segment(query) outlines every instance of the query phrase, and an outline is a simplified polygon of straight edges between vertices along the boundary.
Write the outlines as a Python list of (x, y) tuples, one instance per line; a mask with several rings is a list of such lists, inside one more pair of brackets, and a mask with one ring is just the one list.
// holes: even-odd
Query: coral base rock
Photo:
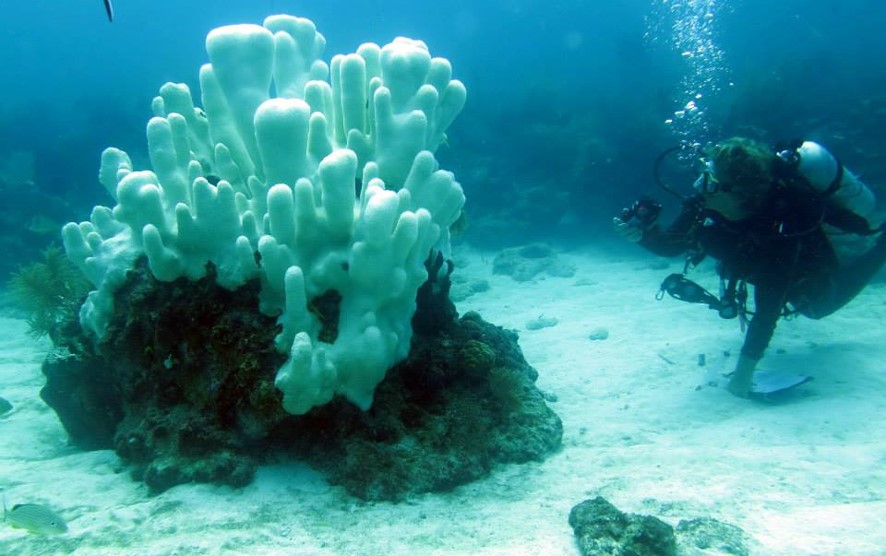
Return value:
[[(373, 407), (365, 412), (339, 398), (300, 417), (284, 413), (273, 379), (285, 356), (273, 350), (273, 338), (279, 331), (274, 319), (258, 313), (258, 284), (250, 284), (231, 292), (216, 285), (212, 272), (199, 281), (157, 282), (143, 264), (133, 271), (115, 298), (115, 314), (105, 339), (93, 348), (78, 327), (70, 326), (56, 350), (66, 357), (49, 357), (43, 366), (48, 382), (41, 395), (55, 409), (75, 444), (85, 449), (112, 448), (132, 466), (134, 476), (156, 492), (190, 481), (243, 486), (251, 481), (257, 464), (289, 457), (307, 461), (353, 495), (369, 500), (397, 500), (416, 493), (446, 490), (487, 475), (496, 464), (540, 460), (560, 447), (563, 427), (534, 384), (537, 374), (525, 361), (517, 345), (516, 334), (488, 324), (473, 312), (459, 318), (448, 298), (448, 283), (428, 283), (419, 292), (410, 357), (390, 370), (376, 391)], [(440, 276), (442, 261), (428, 262), (430, 276)], [(337, 309), (316, 303), (331, 314)]]

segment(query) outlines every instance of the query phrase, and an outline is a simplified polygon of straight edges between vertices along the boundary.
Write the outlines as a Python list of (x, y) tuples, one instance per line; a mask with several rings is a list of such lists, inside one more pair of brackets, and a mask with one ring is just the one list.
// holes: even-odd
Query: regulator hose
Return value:
[(661, 166), (664, 161), (675, 152), (682, 150), (682, 146), (678, 145), (669, 148), (660, 153), (655, 160), (653, 167), (653, 175), (655, 183), (662, 189), (675, 197), (681, 201), (685, 200), (686, 196), (680, 193), (676, 190), (665, 183), (661, 177)]

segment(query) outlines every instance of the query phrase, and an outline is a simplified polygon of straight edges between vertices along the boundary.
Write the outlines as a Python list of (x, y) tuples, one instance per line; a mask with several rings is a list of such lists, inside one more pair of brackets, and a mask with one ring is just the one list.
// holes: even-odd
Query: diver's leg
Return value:
[(828, 316), (848, 303), (866, 286), (873, 277), (883, 266), (886, 261), (886, 233), (881, 233), (875, 245), (868, 251), (852, 262), (837, 269), (834, 274), (829, 284), (820, 295), (814, 297), (802, 310), (803, 314), (814, 319), (818, 319)]
[(769, 344), (773, 335), (784, 304), (784, 294), (781, 288), (765, 284), (759, 284), (754, 287), (754, 297), (755, 313), (749, 324), (735, 369), (731, 374), (727, 388), (729, 392), (738, 397), (748, 397), (753, 387), (753, 377), (758, 363)]
[(753, 378), (759, 359), (742, 354), (740, 355), (734, 371), (730, 375), (730, 379), (727, 385), (727, 390), (735, 396), (745, 398), (749, 396), (753, 386)]

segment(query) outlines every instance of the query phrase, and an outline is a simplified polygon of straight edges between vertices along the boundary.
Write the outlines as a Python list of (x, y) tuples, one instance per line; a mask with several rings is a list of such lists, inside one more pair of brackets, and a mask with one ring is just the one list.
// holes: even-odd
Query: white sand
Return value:
[[(241, 490), (201, 485), (180, 486), (154, 498), (131, 479), (112, 451), (83, 453), (69, 447), (55, 415), (40, 401), (42, 344), (27, 338), (22, 320), (0, 318), (0, 394), (16, 405), (13, 412), (1, 418), (0, 481), (9, 504), (32, 502), (47, 504), (69, 521), (70, 532), (58, 537), (39, 537), (0, 525), (0, 554), (120, 554), (124, 549), (131, 554), (486, 555), (577, 555), (567, 516), (572, 505), (600, 494), (624, 511), (655, 515), (674, 525), (680, 520), (709, 516), (741, 527), (753, 538), (755, 555), (874, 555), (886, 551), (886, 450), (884, 362), (886, 358), (886, 283), (876, 282), (848, 307), (826, 320), (781, 322), (763, 367), (802, 370), (816, 378), (785, 403), (768, 405), (735, 399), (722, 388), (710, 386), (734, 359), (742, 340), (736, 321), (723, 321), (704, 307), (653, 298), (662, 277), (680, 268), (650, 269), (651, 257), (639, 252), (622, 255), (588, 251), (563, 255), (579, 268), (573, 278), (545, 278), (520, 285), (508, 277), (490, 275), (493, 254), (463, 252), (460, 276), (488, 279), (492, 288), (459, 304), (459, 311), (477, 310), (489, 321), (518, 331), (526, 359), (540, 372), (538, 386), (558, 399), (551, 405), (564, 421), (563, 449), (543, 463), (500, 467), (489, 478), (444, 494), (429, 494), (401, 504), (366, 504), (352, 498), (304, 466), (293, 464), (261, 469), (254, 484)], [(524, 324), (541, 315), (559, 319), (557, 327), (527, 331)], [(588, 334), (600, 326), (609, 330), (608, 340), (589, 340)], [(698, 354), (706, 354), (707, 366), (698, 367)], [(694, 275), (713, 287), (710, 275)]]

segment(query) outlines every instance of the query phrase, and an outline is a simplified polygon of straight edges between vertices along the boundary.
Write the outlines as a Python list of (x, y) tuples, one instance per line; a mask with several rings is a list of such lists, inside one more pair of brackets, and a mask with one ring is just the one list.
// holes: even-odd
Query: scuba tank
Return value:
[(819, 144), (811, 141), (805, 141), (794, 150), (786, 149), (778, 153), (779, 158), (795, 165), (796, 172), (807, 181), (812, 188), (828, 200), (828, 202), (852, 212), (866, 219), (874, 212), (876, 201), (873, 192), (852, 173), (841, 164), (829, 151)]

